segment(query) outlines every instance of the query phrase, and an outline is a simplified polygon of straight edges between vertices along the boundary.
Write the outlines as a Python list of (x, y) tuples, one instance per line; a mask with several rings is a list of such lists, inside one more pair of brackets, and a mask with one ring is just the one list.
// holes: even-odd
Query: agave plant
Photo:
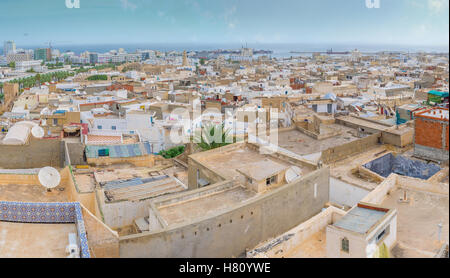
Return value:
[(225, 129), (224, 124), (218, 125), (208, 124), (203, 126), (200, 132), (197, 132), (194, 139), (197, 144), (201, 149), (205, 150), (209, 150), (224, 146), (230, 144), (229, 142), (231, 142), (229, 132), (230, 134), (230, 129)]

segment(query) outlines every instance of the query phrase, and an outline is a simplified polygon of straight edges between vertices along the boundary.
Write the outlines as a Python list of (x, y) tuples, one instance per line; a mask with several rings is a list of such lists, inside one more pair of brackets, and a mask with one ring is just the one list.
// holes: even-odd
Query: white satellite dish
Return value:
[(39, 171), (38, 176), (39, 182), (40, 182), (42, 186), (46, 187), (47, 189), (51, 189), (56, 187), (60, 184), (61, 178), (60, 173), (55, 168), (51, 167), (44, 167)]
[(157, 96), (156, 95), (156, 99), (159, 101), (161, 101), (161, 97)]
[(109, 108), (110, 108), (108, 104), (104, 104), (103, 107), (105, 110), (109, 110)]
[(288, 183), (290, 183), (301, 177), (301, 170), (300, 168), (296, 166), (293, 166), (287, 170), (285, 174), (285, 178)]
[(31, 129), (31, 131), (32, 135), (36, 138), (40, 139), (44, 137), (45, 133), (43, 128), (39, 126), (36, 126)]

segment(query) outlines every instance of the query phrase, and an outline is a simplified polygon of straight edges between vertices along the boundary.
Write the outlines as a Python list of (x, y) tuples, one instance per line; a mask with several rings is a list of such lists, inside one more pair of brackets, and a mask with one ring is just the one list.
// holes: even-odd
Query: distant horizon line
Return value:
[[(188, 41), (184, 42), (120, 42), (91, 42), (87, 43), (69, 42), (60, 43), (56, 42), (51, 44), (60, 45), (75, 45), (79, 46), (86, 45), (116, 45), (120, 44), (127, 45), (135, 45), (158, 44), (179, 45), (179, 44), (202, 45), (232, 45), (236, 44), (243, 45), (285, 45), (336, 45), (347, 46), (351, 45), (378, 46), (398, 46), (407, 47), (405, 46), (414, 47), (449, 47), (449, 44), (414, 44), (386, 43), (381, 43), (359, 42), (295, 42), (195, 42)], [(18, 43), (27, 46), (32, 46), (40, 44), (45, 44), (49, 42), (44, 42), (42, 43), (28, 43), (26, 44)]]
[[(354, 49), (362, 50), (366, 52), (377, 52), (388, 51), (397, 52), (395, 51), (403, 52), (411, 50), (418, 52), (428, 52), (449, 53), (449, 45), (442, 45), (398, 44), (390, 43), (392, 44), (352, 42), (347, 43), (327, 42), (275, 42), (271, 43), (253, 42), (138, 42), (114, 43), (110, 42), (102, 43), (59, 43), (50, 41), (52, 48), (66, 48), (75, 47), (79, 50), (84, 47), (105, 47), (120, 48), (137, 49), (145, 47), (149, 49), (154, 46), (169, 48), (175, 46), (189, 46), (191, 49), (196, 46), (216, 49), (234, 49), (246, 45), (251, 48), (262, 47), (267, 47), (260, 50), (274, 50), (269, 47), (284, 47), (283, 51), (306, 51), (317, 52), (319, 48), (324, 48), (320, 51), (325, 51), (331, 48), (336, 48), (337, 51), (350, 51)], [(17, 48), (44, 48), (48, 43), (23, 44), (15, 42)], [(317, 49), (301, 49), (298, 47), (307, 47), (309, 46)], [(373, 48), (372, 50), (366, 51), (359, 48)], [(163, 51), (177, 51), (176, 49), (166, 50)], [(195, 49), (198, 50), (212, 50), (210, 49)], [(285, 49), (291, 46), (296, 48)]]

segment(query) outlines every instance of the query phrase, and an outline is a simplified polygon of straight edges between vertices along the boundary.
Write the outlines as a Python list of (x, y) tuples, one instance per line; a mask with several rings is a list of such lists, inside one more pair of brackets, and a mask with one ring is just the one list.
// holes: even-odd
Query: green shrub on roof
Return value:
[(177, 146), (179, 147), (175, 147), (168, 150), (162, 150), (161, 152), (157, 153), (167, 159), (173, 158), (178, 156), (182, 154), (184, 152), (185, 148), (185, 146)]

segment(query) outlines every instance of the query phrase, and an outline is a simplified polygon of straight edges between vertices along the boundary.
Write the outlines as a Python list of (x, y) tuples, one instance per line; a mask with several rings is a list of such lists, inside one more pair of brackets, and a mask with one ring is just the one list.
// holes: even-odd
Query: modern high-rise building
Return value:
[(15, 45), (14, 41), (8, 41), (4, 42), (3, 54), (5, 55), (5, 56), (11, 53), (15, 53), (16, 51), (16, 43)]
[(36, 49), (34, 53), (34, 58), (35, 60), (50, 61), (52, 58), (51, 49), (49, 48), (38, 48), (40, 49)]
[(97, 63), (98, 63), (98, 54), (96, 53), (89, 53), (89, 62), (94, 64)]

